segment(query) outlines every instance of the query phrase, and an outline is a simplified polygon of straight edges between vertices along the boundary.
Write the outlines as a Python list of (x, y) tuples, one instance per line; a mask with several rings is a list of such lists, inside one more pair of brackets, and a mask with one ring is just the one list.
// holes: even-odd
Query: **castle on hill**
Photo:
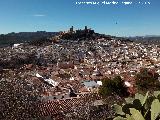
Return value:
[(85, 28), (83, 30), (79, 29), (74, 31), (74, 27), (72, 26), (69, 30), (68, 32), (71, 33), (78, 33), (76, 34), (81, 33), (86, 33), (93, 34), (94, 32), (94, 30), (91, 30), (91, 28), (88, 29), (86, 25)]

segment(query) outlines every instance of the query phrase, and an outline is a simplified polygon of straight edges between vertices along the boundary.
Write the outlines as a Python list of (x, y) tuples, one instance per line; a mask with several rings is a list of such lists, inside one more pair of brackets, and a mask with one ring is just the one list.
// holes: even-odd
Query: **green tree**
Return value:
[(148, 89), (152, 87), (156, 87), (157, 86), (158, 88), (159, 84), (158, 81), (158, 77), (159, 75), (157, 73), (149, 71), (148, 69), (144, 68), (140, 70), (140, 71), (136, 76), (136, 84), (138, 88), (143, 90), (144, 89)]
[(124, 85), (123, 81), (120, 76), (117, 76), (112, 79), (106, 78), (102, 80), (102, 85), (99, 89), (99, 94), (105, 97), (105, 96), (109, 95), (116, 94), (120, 96), (127, 96), (128, 94), (127, 89)]

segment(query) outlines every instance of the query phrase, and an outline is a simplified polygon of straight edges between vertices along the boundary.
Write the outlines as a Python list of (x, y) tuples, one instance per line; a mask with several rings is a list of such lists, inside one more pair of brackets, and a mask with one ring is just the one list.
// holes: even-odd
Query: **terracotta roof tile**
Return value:
[(80, 97), (67, 99), (57, 100), (50, 101), (46, 102), (42, 102), (38, 104), (39, 112), (39, 116), (45, 116), (56, 115), (62, 112), (65, 113), (72, 112), (73, 110), (73, 108), (84, 105), (87, 103), (85, 102), (90, 102), (92, 101), (101, 99), (101, 97), (97, 94), (84, 94), (80, 95)]

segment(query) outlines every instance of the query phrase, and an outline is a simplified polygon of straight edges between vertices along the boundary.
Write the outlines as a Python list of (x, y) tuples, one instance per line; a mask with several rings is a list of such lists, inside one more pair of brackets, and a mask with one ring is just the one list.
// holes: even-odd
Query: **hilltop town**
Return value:
[[(19, 112), (25, 113), (27, 105), (31, 108), (34, 104), (38, 110), (36, 117), (41, 118), (51, 116), (54, 118), (61, 119), (63, 115), (72, 115), (74, 111), (79, 116), (86, 116), (85, 111), (90, 107), (101, 105), (102, 107), (101, 112), (97, 112), (90, 115), (96, 117), (96, 116), (101, 117), (105, 114), (106, 116), (113, 113), (107, 113), (106, 109), (107, 105), (102, 100), (102, 96), (98, 94), (99, 89), (102, 85), (102, 80), (106, 78), (113, 78), (119, 75), (124, 82), (124, 86), (127, 88), (130, 95), (136, 94), (135, 93), (134, 89), (136, 82), (135, 75), (140, 72), (142, 68), (146, 68), (153, 73), (160, 75), (160, 45), (139, 43), (123, 38), (95, 33), (95, 30), (89, 29), (85, 26), (84, 30), (74, 30), (73, 25), (69, 31), (61, 32), (57, 35), (47, 38), (47, 44), (36, 45), (36, 40), (34, 44), (22, 43), (17, 43), (6, 47), (0, 48), (0, 77), (1, 87), (0, 87), (2, 102), (0, 102), (1, 108), (0, 115), (2, 119), (6, 117), (6, 119), (15, 118), (23, 119), (32, 117), (28, 112), (25, 116), (18, 115), (9, 116), (9, 112), (6, 108), (8, 107), (10, 111), (15, 112), (15, 110), (10, 110), (13, 106), (9, 102), (8, 98), (12, 101), (17, 101), (19, 98), (23, 105), (24, 104), (23, 108), (18, 107)], [(11, 93), (5, 92), (10, 90), (14, 92), (10, 95)], [(160, 77), (157, 78), (160, 82)]]

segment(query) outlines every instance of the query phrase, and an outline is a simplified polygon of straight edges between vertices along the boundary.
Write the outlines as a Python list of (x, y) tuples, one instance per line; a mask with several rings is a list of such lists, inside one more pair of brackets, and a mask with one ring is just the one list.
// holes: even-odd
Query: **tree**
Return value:
[(158, 76), (160, 76), (156, 73), (154, 73), (145, 68), (141, 69), (140, 71), (136, 76), (136, 84), (138, 88), (144, 90), (142, 89), (147, 89), (151, 87), (157, 86), (158, 85), (159, 86), (158, 80)]
[(127, 88), (125, 87), (123, 82), (120, 76), (117, 76), (112, 79), (106, 78), (102, 80), (102, 85), (99, 90), (99, 94), (103, 96), (105, 96), (115, 94), (122, 96), (127, 96), (128, 95)]

